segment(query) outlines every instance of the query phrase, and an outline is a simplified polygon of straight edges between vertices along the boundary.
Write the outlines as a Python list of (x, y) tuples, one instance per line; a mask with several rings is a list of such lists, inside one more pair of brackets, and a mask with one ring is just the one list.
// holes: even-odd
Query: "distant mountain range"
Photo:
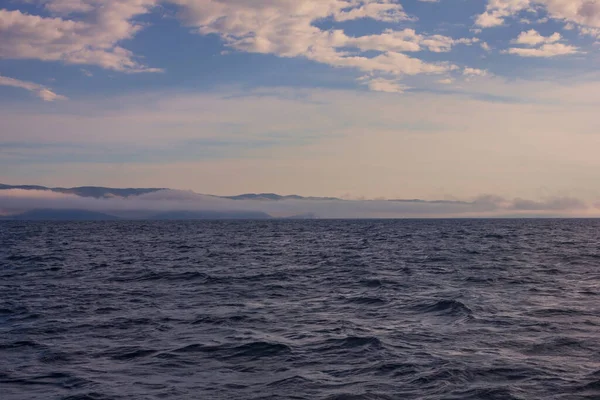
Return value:
[[(238, 219), (269, 219), (274, 218), (269, 213), (258, 210), (240, 210), (239, 207), (245, 207), (245, 201), (270, 203), (286, 200), (339, 200), (334, 198), (324, 197), (304, 197), (296, 195), (284, 196), (272, 193), (246, 194), (231, 196), (204, 195), (191, 192), (180, 191), (163, 188), (117, 188), (86, 186), (69, 188), (32, 185), (14, 185), (0, 184), (0, 196), (3, 191), (17, 190), (58, 193), (76, 196), (66, 198), (66, 201), (81, 199), (76, 203), (61, 202), (61, 197), (55, 202), (52, 196), (38, 198), (34, 205), (13, 202), (9, 205), (0, 198), (0, 220), (62, 220), (85, 221), (133, 219), (156, 220), (201, 220)], [(127, 210), (100, 208), (98, 201), (111, 199), (129, 202), (138, 199), (134, 204), (142, 204), (138, 210)], [(291, 213), (278, 217), (289, 219), (315, 219), (314, 213)], [(172, 202), (163, 207), (176, 207), (177, 209), (154, 210), (142, 208), (160, 202)], [(191, 209), (180, 209), (187, 206)], [(83, 198), (90, 201), (83, 202)], [(208, 209), (197, 209), (204, 207)]]
[[(104, 213), (85, 210), (73, 209), (36, 209), (19, 214), (5, 217), (0, 217), (0, 220), (5, 220), (22, 221), (26, 220), (49, 221), (109, 221), (129, 219), (134, 218), (124, 218)], [(217, 211), (175, 211), (173, 212), (162, 212), (143, 218), (145, 220), (211, 220), (234, 219), (271, 219), (272, 217), (268, 214), (260, 212), (226, 211), (221, 212)]]
[(83, 197), (101, 198), (112, 197), (127, 197), (140, 195), (155, 192), (160, 190), (164, 190), (164, 188), (138, 188), (140, 189), (128, 188), (124, 189), (88, 186), (69, 188), (63, 188), (59, 187), (51, 188), (43, 186), (31, 185), (12, 185), (0, 184), (0, 190), (15, 189), (49, 191), (59, 193), (72, 194)]
[(506, 199), (495, 196), (480, 196), (470, 201), (407, 199), (364, 199), (350, 200), (333, 197), (306, 197), (298, 195), (282, 195), (274, 193), (250, 193), (228, 196), (221, 196), (164, 188), (118, 188), (87, 186), (69, 188), (32, 185), (14, 185), (0, 184), (0, 219), (5, 220), (149, 220), (282, 219), (304, 219), (325, 218), (329, 219), (362, 218), (424, 218), (539, 217), (585, 216), (589, 207), (584, 202), (569, 198), (552, 198), (539, 201), (516, 199)]
[(217, 197), (224, 198), (234, 200), (269, 200), (273, 201), (286, 200), (342, 200), (334, 197), (305, 197), (297, 195), (280, 195), (272, 193), (260, 193), (258, 194), (250, 193), (248, 194), (244, 194), (233, 196), (214, 196)]
[[(49, 191), (59, 193), (72, 194), (83, 197), (101, 198), (120, 197), (124, 198), (146, 194), (164, 190), (170, 190), (167, 188), (116, 188), (89, 186), (75, 187), (71, 188), (53, 187), (49, 187), (34, 185), (12, 185), (0, 184), (0, 190), (15, 189)], [(224, 196), (210, 195), (210, 196), (219, 198), (235, 200), (269, 200), (273, 201), (284, 200), (342, 200), (334, 197), (305, 197), (297, 195), (281, 195), (273, 193), (248, 193), (244, 194), (231, 196)]]

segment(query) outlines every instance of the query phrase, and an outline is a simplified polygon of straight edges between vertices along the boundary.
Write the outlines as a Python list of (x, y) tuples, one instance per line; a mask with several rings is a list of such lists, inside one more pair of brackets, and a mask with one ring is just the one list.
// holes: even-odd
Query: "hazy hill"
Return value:
[[(23, 221), (27, 220), (50, 221), (96, 221), (105, 220), (109, 221), (118, 220), (122, 220), (122, 218), (104, 213), (85, 210), (38, 209), (19, 214), (0, 218), (3, 220), (19, 220)], [(171, 212), (163, 212), (146, 217), (138, 218), (124, 218), (127, 219), (162, 220), (196, 220), (247, 219), (268, 219), (272, 218), (269, 214), (261, 212), (247, 211), (175, 211)]]
[[(120, 197), (128, 197), (146, 194), (169, 189), (163, 188), (116, 188), (89, 186), (76, 187), (70, 188), (52, 187), (48, 187), (36, 185), (12, 185), (0, 184), (0, 190), (14, 189), (52, 191), (52, 192), (74, 194), (83, 197), (103, 198), (115, 196)], [(221, 196), (211, 195), (214, 197), (235, 200), (268, 200), (272, 201), (287, 200), (341, 200), (334, 197), (307, 197), (296, 195), (281, 195), (273, 193), (248, 193), (232, 196)]]
[(245, 194), (231, 196), (217, 196), (219, 197), (234, 200), (270, 200), (274, 201), (285, 200), (341, 200), (334, 197), (305, 197), (297, 195), (280, 195), (273, 193), (249, 193)]
[(116, 196), (121, 197), (126, 197), (135, 196), (158, 191), (164, 189), (160, 188), (122, 188), (124, 189), (115, 188), (88, 186), (69, 188), (59, 188), (61, 187), (52, 188), (34, 185), (10, 185), (0, 184), (0, 190), (14, 189), (31, 190), (41, 190), (62, 193), (74, 194), (83, 197), (87, 197), (100, 198)]

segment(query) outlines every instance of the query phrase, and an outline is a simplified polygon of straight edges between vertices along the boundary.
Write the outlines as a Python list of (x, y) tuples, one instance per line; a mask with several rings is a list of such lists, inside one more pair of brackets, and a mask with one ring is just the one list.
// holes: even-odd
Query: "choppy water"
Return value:
[(600, 220), (469, 220), (407, 221), (272, 221), (31, 223), (0, 222), (0, 397), (4, 399), (148, 399), (153, 398), (260, 399), (600, 399)]

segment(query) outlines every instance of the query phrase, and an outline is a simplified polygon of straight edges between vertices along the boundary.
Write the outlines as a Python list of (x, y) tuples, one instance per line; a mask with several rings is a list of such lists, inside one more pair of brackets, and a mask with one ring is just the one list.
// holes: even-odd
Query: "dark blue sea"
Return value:
[(600, 399), (600, 220), (437, 220), (283, 221), (87, 222), (0, 222), (0, 399), (27, 399), (474, 399)]

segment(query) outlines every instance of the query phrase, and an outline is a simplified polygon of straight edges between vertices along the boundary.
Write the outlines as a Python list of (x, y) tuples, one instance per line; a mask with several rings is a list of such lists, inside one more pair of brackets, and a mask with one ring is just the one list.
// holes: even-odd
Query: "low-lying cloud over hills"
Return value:
[(0, 214), (6, 219), (112, 219), (116, 217), (128, 219), (253, 219), (276, 218), (440, 218), (483, 217), (587, 217), (600, 216), (599, 204), (588, 204), (578, 199), (569, 197), (556, 197), (535, 201), (521, 198), (511, 199), (488, 195), (465, 201), (407, 199), (375, 200), (347, 200), (329, 197), (305, 197), (294, 195), (284, 196), (271, 193), (230, 196), (213, 196), (187, 191), (157, 188), (133, 189), (120, 189), (96, 187), (61, 188), (48, 188), (40, 186), (22, 186), (0, 185)]

